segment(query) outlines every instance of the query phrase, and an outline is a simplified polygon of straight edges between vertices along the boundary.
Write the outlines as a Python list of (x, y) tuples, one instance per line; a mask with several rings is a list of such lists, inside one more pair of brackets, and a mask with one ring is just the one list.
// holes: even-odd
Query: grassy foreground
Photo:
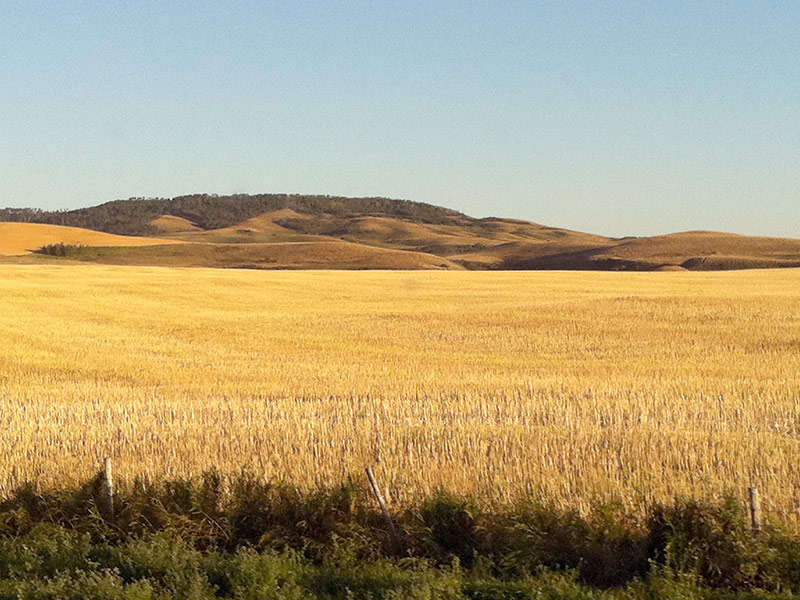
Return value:
[(129, 480), (142, 472), (154, 479), (187, 476), (214, 466), (231, 473), (247, 466), (266, 479), (282, 477), (306, 490), (359, 476), (379, 455), (381, 480), (393, 507), (413, 506), (441, 487), (476, 498), (489, 507), (524, 497), (540, 497), (587, 515), (595, 501), (617, 501), (643, 519), (646, 507), (682, 496), (716, 501), (730, 490), (739, 498), (751, 484), (761, 491), (765, 512), (800, 530), (800, 271), (629, 274), (587, 273), (252, 272), (153, 268), (6, 266), (0, 268), (0, 480), (4, 494), (29, 479), (54, 488), (80, 484), (110, 455), (118, 475)]
[(637, 527), (619, 506), (599, 505), (586, 517), (538, 502), (521, 502), (487, 513), (469, 499), (440, 493), (393, 515), (393, 530), (372, 506), (364, 489), (349, 482), (304, 493), (289, 485), (267, 484), (247, 474), (229, 480), (212, 471), (194, 480), (174, 480), (154, 484), (137, 481), (115, 496), (113, 516), (102, 502), (102, 489), (95, 480), (78, 489), (44, 493), (27, 484), (0, 505), (0, 598), (59, 599), (229, 598), (266, 599), (358, 598), (512, 600), (541, 598), (630, 600), (664, 598), (794, 598), (800, 591), (800, 538), (772, 522), (760, 532), (752, 532), (740, 504), (730, 499), (714, 505), (690, 500), (650, 507), (645, 525)]

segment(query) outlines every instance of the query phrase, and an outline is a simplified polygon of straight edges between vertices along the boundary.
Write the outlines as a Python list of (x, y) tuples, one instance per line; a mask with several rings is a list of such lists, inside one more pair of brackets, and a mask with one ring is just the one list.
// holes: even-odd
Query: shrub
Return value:
[(52, 256), (65, 257), (73, 255), (80, 251), (85, 246), (79, 245), (67, 244), (60, 242), (58, 243), (45, 245), (36, 250), (37, 253)]
[(653, 560), (677, 572), (696, 574), (705, 584), (715, 587), (745, 588), (753, 586), (760, 581), (762, 573), (762, 559), (768, 552), (764, 539), (754, 535), (749, 530), (745, 513), (741, 504), (730, 496), (717, 506), (693, 500), (679, 502), (672, 506), (658, 506), (653, 510), (648, 522), (648, 551)]
[(451, 563), (454, 557), (466, 568), (472, 567), (476, 558), (485, 548), (485, 538), (478, 525), (479, 512), (476, 507), (470, 504), (466, 499), (456, 497), (441, 491), (423, 504), (418, 513), (419, 526), (416, 533), (423, 545), (426, 552), (441, 564)]

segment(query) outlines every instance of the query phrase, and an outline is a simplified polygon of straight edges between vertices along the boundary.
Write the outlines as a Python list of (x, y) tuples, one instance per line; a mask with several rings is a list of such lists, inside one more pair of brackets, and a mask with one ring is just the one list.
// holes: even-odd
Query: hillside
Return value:
[(673, 234), (642, 238), (627, 238), (594, 248), (575, 249), (535, 256), (520, 251), (505, 263), (505, 268), (527, 270), (577, 270), (623, 270), (642, 271), (665, 270), (727, 270), (757, 268), (783, 268), (800, 267), (800, 239), (756, 237), (714, 232), (685, 232)]
[(69, 259), (113, 265), (267, 269), (325, 269), (366, 270), (370, 269), (391, 270), (462, 270), (463, 267), (445, 258), (422, 253), (379, 248), (339, 241), (316, 242), (252, 243), (229, 244), (219, 243), (184, 243), (159, 246), (143, 246), (126, 248), (112, 247), (89, 247), (77, 249), (67, 255)]
[(28, 223), (6, 223), (0, 222), (0, 255), (20, 255), (29, 253), (49, 244), (66, 244), (83, 246), (126, 247), (135, 247), (170, 244), (175, 242), (170, 240), (116, 235), (85, 229), (52, 225)]
[(68, 249), (66, 259), (113, 264), (227, 267), (240, 268), (355, 269), (580, 270), (715, 270), (782, 267), (800, 267), (800, 240), (743, 236), (716, 232), (688, 232), (651, 237), (615, 239), (512, 219), (474, 218), (446, 208), (403, 200), (291, 195), (222, 196), (196, 195), (164, 199), (135, 199), (115, 201), (79, 210), (51, 212), (29, 209), (0, 209), (0, 221), (8, 221), (0, 231), (0, 254), (22, 254), (51, 243), (78, 244), (92, 248)]

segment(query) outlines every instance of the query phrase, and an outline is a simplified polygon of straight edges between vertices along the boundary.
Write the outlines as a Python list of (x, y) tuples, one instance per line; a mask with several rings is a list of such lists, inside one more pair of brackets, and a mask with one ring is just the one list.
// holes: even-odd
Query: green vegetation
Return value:
[(337, 487), (306, 492), (244, 475), (229, 481), (212, 471), (197, 479), (148, 484), (138, 480), (116, 496), (114, 520), (104, 513), (98, 481), (72, 491), (40, 492), (28, 484), (0, 505), (0, 598), (445, 598), (495, 599), (560, 598), (790, 598), (800, 592), (800, 539), (772, 523), (759, 533), (750, 532), (744, 511), (737, 501), (727, 500), (717, 505), (686, 501), (653, 508), (646, 523), (633, 522), (612, 505), (599, 506), (589, 518), (538, 503), (522, 503), (491, 514), (478, 510), (468, 499), (439, 494), (416, 507), (394, 515), (398, 533), (393, 534), (362, 488), (349, 481)]

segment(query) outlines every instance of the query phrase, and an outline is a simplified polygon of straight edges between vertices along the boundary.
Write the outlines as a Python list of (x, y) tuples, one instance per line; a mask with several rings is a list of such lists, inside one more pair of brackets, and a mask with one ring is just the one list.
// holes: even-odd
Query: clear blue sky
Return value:
[(508, 216), (610, 235), (644, 235), (697, 228), (800, 237), (800, 2), (745, 1), (517, 2), (440, 1), (420, 2), (222, 2), (118, 1), (25, 2), (0, 0), (0, 206), (78, 207), (131, 196), (171, 196), (196, 192), (230, 193), (291, 192), (356, 196), (377, 195), (431, 202), (479, 216)]

